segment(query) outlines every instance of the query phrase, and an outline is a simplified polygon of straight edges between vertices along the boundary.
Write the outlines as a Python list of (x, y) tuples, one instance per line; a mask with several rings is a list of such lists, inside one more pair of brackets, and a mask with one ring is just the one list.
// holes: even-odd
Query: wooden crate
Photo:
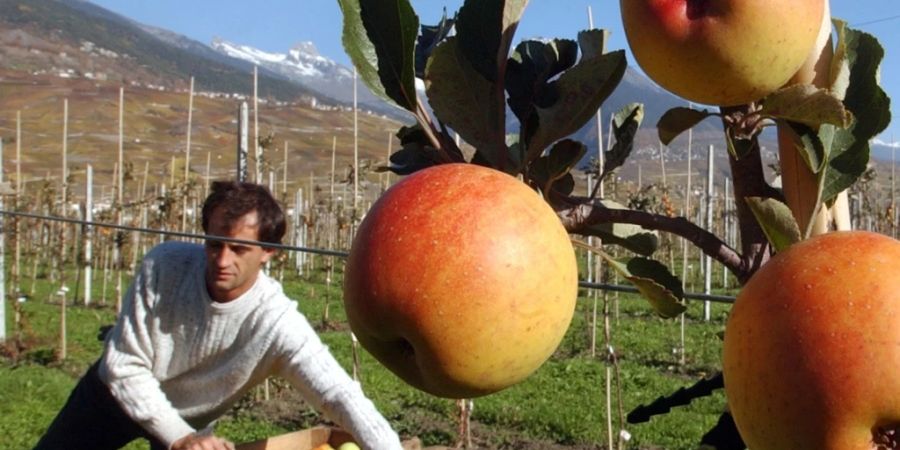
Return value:
[[(284, 434), (260, 440), (236, 445), (236, 450), (311, 450), (320, 445), (327, 443), (336, 449), (342, 444), (354, 440), (351, 435), (341, 430), (328, 427), (316, 427), (308, 429)], [(435, 446), (423, 448), (419, 439), (416, 438), (402, 442), (404, 450), (440, 450), (449, 449), (449, 447)]]

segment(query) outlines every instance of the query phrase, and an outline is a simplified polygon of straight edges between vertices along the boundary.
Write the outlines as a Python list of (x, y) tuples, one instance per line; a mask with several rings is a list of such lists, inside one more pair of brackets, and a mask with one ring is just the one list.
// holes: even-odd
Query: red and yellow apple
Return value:
[(742, 289), (732, 309), (725, 331), (723, 370), (727, 400), (740, 434), (751, 450), (864, 450), (896, 448), (900, 423), (900, 248), (900, 242), (884, 235), (857, 231), (824, 234), (796, 244), (774, 257), (758, 271)]
[(690, 101), (711, 105), (730, 106), (749, 103), (762, 98), (781, 87), (798, 71), (815, 44), (822, 22), (826, 0), (620, 0), (621, 15), (629, 46), (637, 62), (650, 78), (666, 89)]
[(498, 391), (525, 379), (555, 351), (572, 319), (576, 300), (578, 276), (575, 255), (569, 237), (554, 211), (534, 190), (505, 173), (472, 164), (446, 164), (425, 169), (408, 176), (383, 194), (366, 215), (359, 228), (348, 257), (344, 278), (344, 298), (349, 324), (363, 347), (408, 384), (437, 396), (452, 398), (470, 398)]

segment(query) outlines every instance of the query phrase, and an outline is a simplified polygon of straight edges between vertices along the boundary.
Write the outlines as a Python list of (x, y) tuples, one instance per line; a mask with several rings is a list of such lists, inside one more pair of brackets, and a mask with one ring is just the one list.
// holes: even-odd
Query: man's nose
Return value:
[(215, 255), (215, 261), (218, 267), (228, 267), (233, 259), (234, 253), (226, 246), (221, 247)]

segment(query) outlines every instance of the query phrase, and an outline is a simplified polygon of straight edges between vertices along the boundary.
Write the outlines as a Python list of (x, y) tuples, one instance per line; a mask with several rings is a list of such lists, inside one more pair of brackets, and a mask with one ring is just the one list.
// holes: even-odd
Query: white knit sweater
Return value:
[(249, 389), (271, 375), (279, 375), (290, 381), (315, 408), (352, 434), (364, 448), (392, 450), (401, 448), (398, 436), (359, 387), (339, 365), (293, 302), (285, 296), (279, 284), (261, 272), (252, 288), (239, 298), (227, 303), (215, 303), (208, 295), (204, 280), (205, 254), (202, 246), (177, 242), (160, 244), (145, 256), (123, 300), (121, 315), (106, 342), (99, 373), (113, 395), (132, 418), (167, 445), (217, 419)]

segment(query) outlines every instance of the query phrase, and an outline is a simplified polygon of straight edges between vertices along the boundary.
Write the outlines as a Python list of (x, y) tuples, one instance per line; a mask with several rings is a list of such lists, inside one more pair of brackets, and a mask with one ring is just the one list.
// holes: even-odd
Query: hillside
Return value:
[[(25, 74), (0, 69), (0, 137), (3, 141), (5, 178), (9, 180), (15, 173), (16, 129), (16, 112), (21, 111), (21, 146), (23, 179), (33, 181), (25, 189), (40, 188), (40, 180), (58, 178), (62, 168), (63, 99), (69, 99), (68, 159), (76, 191), (80, 195), (86, 163), (94, 166), (96, 184), (110, 187), (118, 146), (118, 110), (119, 84), (115, 82)], [(330, 173), (332, 140), (337, 139), (337, 178), (345, 177), (353, 155), (353, 111), (336, 108), (314, 108), (304, 103), (262, 102), (259, 109), (259, 136), (272, 136), (271, 150), (265, 157), (281, 182), (285, 147), (288, 143), (289, 191), (308, 183), (311, 174), (324, 177)], [(131, 180), (127, 189), (136, 189), (145, 167), (149, 167), (151, 183), (169, 180), (172, 158), (176, 158), (176, 176), (182, 177), (187, 135), (188, 91), (166, 91), (134, 86), (125, 88), (124, 129), (124, 153)], [(211, 177), (233, 177), (236, 165), (238, 100), (197, 94), (194, 100), (191, 154), (191, 170), (199, 177), (205, 176), (207, 155), (211, 155)], [(386, 158), (389, 134), (394, 132), (401, 124), (377, 115), (359, 114), (361, 157), (382, 163)], [(253, 113), (250, 109), (250, 139), (253, 139)]]
[[(114, 81), (129, 85), (154, 86), (169, 88), (186, 87), (191, 74), (195, 77), (197, 83), (212, 91), (249, 94), (252, 90), (252, 84), (246, 75), (252, 68), (251, 64), (235, 59), (226, 59), (211, 51), (204, 52), (201, 45), (173, 45), (171, 39), (165, 40), (166, 34), (141, 27), (136, 23), (83, 0), (0, 0), (0, 52), (4, 68), (33, 73), (52, 73)], [(262, 71), (259, 96), (291, 100), (314, 97), (315, 93), (304, 87), (290, 82), (274, 74)]]

